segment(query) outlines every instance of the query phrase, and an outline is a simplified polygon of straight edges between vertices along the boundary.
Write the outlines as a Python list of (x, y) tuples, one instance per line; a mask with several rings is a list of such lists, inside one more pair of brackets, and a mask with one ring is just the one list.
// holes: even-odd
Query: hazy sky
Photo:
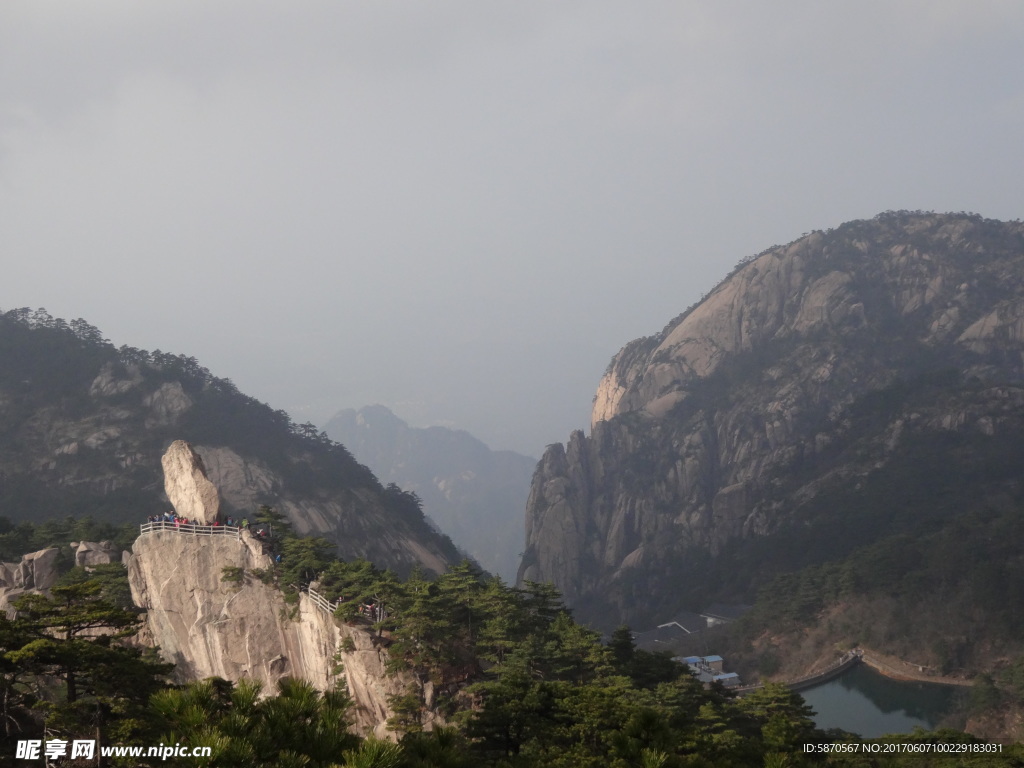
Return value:
[(608, 360), (629, 339), (653, 333), (709, 289), (741, 258), (810, 231), (891, 209), (969, 210), (1005, 220), (1024, 216), (1024, 4), (1018, 0), (613, 2), (572, 0), (237, 2), (168, 0), (2, 0), (0, 15), (0, 308), (44, 307), (57, 317), (85, 317), (115, 343), (189, 354), (248, 393), (319, 425), (340, 408), (382, 402), (415, 425), (442, 423), (467, 429), (492, 445), (534, 454), (587, 423), (591, 398)]

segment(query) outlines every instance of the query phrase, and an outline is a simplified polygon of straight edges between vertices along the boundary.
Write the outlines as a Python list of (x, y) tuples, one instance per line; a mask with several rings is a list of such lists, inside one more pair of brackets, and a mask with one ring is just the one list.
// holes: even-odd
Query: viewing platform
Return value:
[(140, 535), (151, 533), (167, 531), (188, 535), (201, 536), (232, 536), (240, 539), (242, 526), (210, 525), (203, 525), (192, 523), (183, 524), (179, 522), (161, 520), (153, 522), (144, 523), (140, 525)]

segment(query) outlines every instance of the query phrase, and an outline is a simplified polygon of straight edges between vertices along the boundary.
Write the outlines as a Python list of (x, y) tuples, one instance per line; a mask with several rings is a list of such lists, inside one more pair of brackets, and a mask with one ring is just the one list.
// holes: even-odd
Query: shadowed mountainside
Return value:
[[(702, 300), (654, 335), (628, 343), (612, 360), (594, 398), (591, 436), (575, 432), (566, 445), (551, 445), (538, 465), (527, 509), (527, 549), (519, 576), (555, 582), (582, 618), (606, 627), (624, 619), (641, 625), (681, 607), (698, 608), (714, 600), (748, 601), (770, 577), (840, 560), (893, 537), (920, 537), (990, 510), (1020, 516), (1023, 480), (1016, 460), (1024, 443), (1024, 224), (965, 215), (898, 212), (816, 233), (743, 262)], [(1011, 560), (997, 576), (1011, 592), (1024, 584), (1018, 564)], [(906, 595), (913, 580), (896, 574), (885, 588)], [(966, 604), (978, 593), (947, 595)], [(966, 562), (966, 578), (982, 559)]]

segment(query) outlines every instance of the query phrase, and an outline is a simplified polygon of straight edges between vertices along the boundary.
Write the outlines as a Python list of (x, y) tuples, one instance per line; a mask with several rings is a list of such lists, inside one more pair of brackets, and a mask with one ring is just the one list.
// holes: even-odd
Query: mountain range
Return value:
[(324, 427), (325, 434), (344, 445), (383, 482), (396, 484), (420, 497), (426, 514), (482, 567), (514, 583), (525, 539), (523, 515), (536, 459), (510, 451), (494, 451), (467, 432), (439, 426), (424, 428), (411, 427), (383, 405), (341, 410)]

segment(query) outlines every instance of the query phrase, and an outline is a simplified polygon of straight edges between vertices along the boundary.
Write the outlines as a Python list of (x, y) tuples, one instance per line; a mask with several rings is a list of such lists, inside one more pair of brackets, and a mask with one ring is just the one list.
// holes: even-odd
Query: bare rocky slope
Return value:
[(392, 482), (420, 496), (427, 515), (481, 566), (510, 582), (514, 581), (524, 543), (522, 517), (536, 460), (511, 451), (495, 451), (468, 433), (443, 427), (413, 428), (382, 405), (340, 411), (323, 427), (328, 436), (341, 442), (383, 482)]
[[(382, 643), (366, 625), (348, 626), (319, 608), (307, 594), (301, 593), (297, 605), (289, 605), (280, 590), (259, 580), (258, 572), (271, 570), (272, 564), (261, 543), (246, 531), (236, 535), (194, 536), (173, 531), (159, 531), (139, 536), (126, 563), (134, 603), (147, 612), (141, 642), (158, 647), (165, 660), (175, 663), (175, 676), (182, 682), (215, 676), (232, 681), (251, 679), (261, 682), (268, 693), (276, 690), (276, 683), (287, 676), (308, 680), (321, 690), (345, 683), (354, 702), (353, 719), (358, 730), (389, 736), (384, 724), (393, 713), (387, 697), (404, 694), (408, 679), (384, 670), (388, 655)], [(225, 566), (243, 570), (243, 579), (236, 583), (223, 578)]]
[[(216, 676), (234, 682), (245, 679), (261, 682), (266, 693), (274, 693), (277, 682), (286, 677), (306, 679), (322, 691), (343, 684), (353, 700), (352, 719), (357, 731), (394, 739), (385, 724), (394, 713), (388, 697), (403, 695), (410, 680), (401, 673), (387, 671), (386, 641), (380, 640), (366, 623), (345, 624), (326, 612), (304, 591), (295, 603), (288, 603), (279, 589), (258, 579), (259, 572), (269, 572), (273, 565), (261, 542), (246, 531), (231, 535), (201, 536), (171, 530), (145, 533), (136, 540), (130, 552), (123, 552), (111, 542), (75, 542), (65, 551), (72, 559), (64, 562), (60, 548), (52, 547), (24, 555), (18, 562), (0, 563), (0, 611), (13, 612), (12, 602), (25, 594), (48, 593), (69, 564), (86, 567), (124, 561), (133, 603), (144, 612), (144, 622), (136, 642), (157, 648), (164, 659), (174, 664), (173, 678), (182, 683)], [(236, 582), (224, 578), (224, 567), (238, 568), (242, 578)], [(427, 727), (439, 721), (428, 700)]]
[(230, 381), (215, 377), (192, 358), (110, 345), (95, 328), (80, 320), (67, 323), (42, 311), (14, 310), (0, 313), (0, 515), (15, 521), (86, 515), (109, 522), (139, 521), (170, 508), (162, 484), (160, 457), (174, 439), (191, 442), (202, 457), (211, 481), (220, 491), (221, 515), (251, 515), (260, 504), (272, 505), (285, 513), (299, 534), (324, 536), (335, 543), (342, 558), (366, 557), (380, 566), (406, 572), (417, 563), (436, 573), (460, 558), (454, 546), (427, 523), (412, 497), (396, 489), (387, 490), (342, 447), (308, 424), (296, 425), (284, 414), (240, 393)]
[(527, 508), (527, 546), (519, 578), (555, 582), (583, 619), (605, 626), (626, 620), (641, 624), (681, 607), (697, 608), (713, 599), (749, 599), (769, 576), (845, 555), (885, 534), (915, 531), (957, 515), (938, 498), (925, 504), (911, 497), (942, 487), (947, 498), (999, 499), (1003, 507), (1020, 502), (1021, 472), (992, 459), (1020, 449), (1024, 422), (1024, 223), (986, 220), (974, 215), (898, 212), (809, 235), (745, 261), (703, 299), (654, 335), (630, 342), (614, 357), (596, 391), (590, 436), (575, 431), (566, 445), (550, 445), (537, 467)]

